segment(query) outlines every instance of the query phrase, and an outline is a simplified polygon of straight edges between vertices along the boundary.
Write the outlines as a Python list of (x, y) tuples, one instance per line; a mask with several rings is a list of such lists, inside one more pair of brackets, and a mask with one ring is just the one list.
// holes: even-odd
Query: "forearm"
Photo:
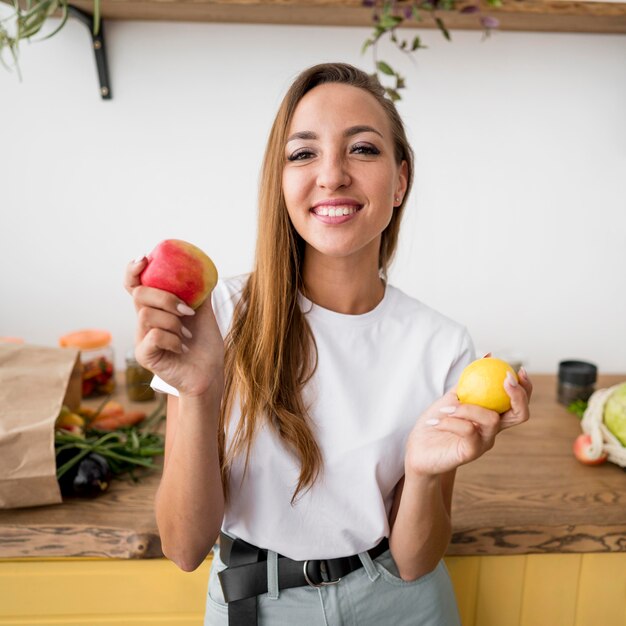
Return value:
[(211, 549), (219, 533), (224, 514), (224, 496), (222, 488), (217, 437), (221, 391), (211, 390), (203, 396), (190, 398), (182, 396), (179, 400), (176, 429), (155, 501), (156, 517), (164, 554), (186, 572), (197, 568)]
[(431, 571), (443, 556), (449, 543), (451, 535), (451, 523), (443, 494), (440, 476), (418, 476), (406, 474), (401, 498), (390, 536), (390, 549), (400, 575), (405, 580), (413, 580)]

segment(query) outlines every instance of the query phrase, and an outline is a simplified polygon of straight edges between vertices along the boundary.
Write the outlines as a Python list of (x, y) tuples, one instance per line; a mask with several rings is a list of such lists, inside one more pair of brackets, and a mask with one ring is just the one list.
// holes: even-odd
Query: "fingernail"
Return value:
[(481, 358), (488, 358), (492, 356), (492, 353), (490, 352), (488, 352), (484, 354)]
[(188, 353), (189, 351), (189, 350), (188, 346), (183, 343), (182, 342), (181, 347), (183, 353)]
[(456, 406), (447, 406), (439, 408), (440, 412), (450, 415), (454, 414), (457, 408)]
[(528, 379), (528, 374), (524, 366), (521, 366), (519, 370), (519, 374), (523, 376), (524, 378)]
[(182, 326), (181, 329), (182, 335), (189, 339), (191, 339), (193, 336), (190, 330), (184, 326)]
[(435, 418), (432, 418), (425, 421), (425, 424), (432, 426), (434, 426), (440, 423), (440, 420)]
[(146, 255), (143, 255), (136, 258), (135, 257), (134, 263), (137, 264), (141, 263), (142, 261), (146, 259)]
[(512, 375), (510, 371), (508, 371), (506, 375), (506, 380), (511, 387), (514, 387), (518, 386), (518, 383), (514, 376)]
[(195, 315), (195, 312), (192, 308), (187, 305), (183, 303), (179, 303), (176, 308), (178, 312), (184, 315)]

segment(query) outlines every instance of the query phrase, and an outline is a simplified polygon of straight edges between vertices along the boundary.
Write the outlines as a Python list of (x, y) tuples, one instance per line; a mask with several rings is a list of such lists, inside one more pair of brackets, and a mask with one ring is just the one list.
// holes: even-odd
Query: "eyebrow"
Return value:
[[(382, 138), (383, 137), (382, 133), (373, 127), (366, 125), (356, 125), (347, 129), (343, 132), (344, 137), (350, 137), (365, 132), (372, 132), (378, 135)], [(301, 131), (293, 134), (287, 139), (287, 143), (295, 139), (312, 140), (318, 139), (318, 135), (311, 131)]]

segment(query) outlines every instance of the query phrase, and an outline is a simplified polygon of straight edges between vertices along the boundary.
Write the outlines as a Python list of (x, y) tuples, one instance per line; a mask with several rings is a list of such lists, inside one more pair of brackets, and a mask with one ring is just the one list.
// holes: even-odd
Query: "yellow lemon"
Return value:
[(504, 361), (493, 357), (488, 357), (473, 361), (462, 371), (457, 388), (457, 395), (461, 403), (475, 404), (502, 414), (511, 408), (510, 399), (503, 386), (507, 372), (511, 372), (514, 378), (518, 380), (516, 373), (510, 365)]

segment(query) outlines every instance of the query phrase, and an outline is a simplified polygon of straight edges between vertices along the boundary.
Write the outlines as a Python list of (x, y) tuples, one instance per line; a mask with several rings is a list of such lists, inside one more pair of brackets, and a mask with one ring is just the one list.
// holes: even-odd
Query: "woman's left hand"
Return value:
[(529, 420), (529, 402), (532, 391), (532, 384), (523, 368), (519, 373), (519, 383), (513, 384), (509, 378), (505, 383), (505, 389), (511, 399), (511, 409), (501, 415), (496, 412), (474, 405), (460, 403), (454, 389), (450, 391), (432, 405), (420, 416), (407, 441), (405, 461), (405, 471), (420, 475), (435, 475), (447, 472), (476, 459), (493, 447), (496, 435), (503, 430)]

